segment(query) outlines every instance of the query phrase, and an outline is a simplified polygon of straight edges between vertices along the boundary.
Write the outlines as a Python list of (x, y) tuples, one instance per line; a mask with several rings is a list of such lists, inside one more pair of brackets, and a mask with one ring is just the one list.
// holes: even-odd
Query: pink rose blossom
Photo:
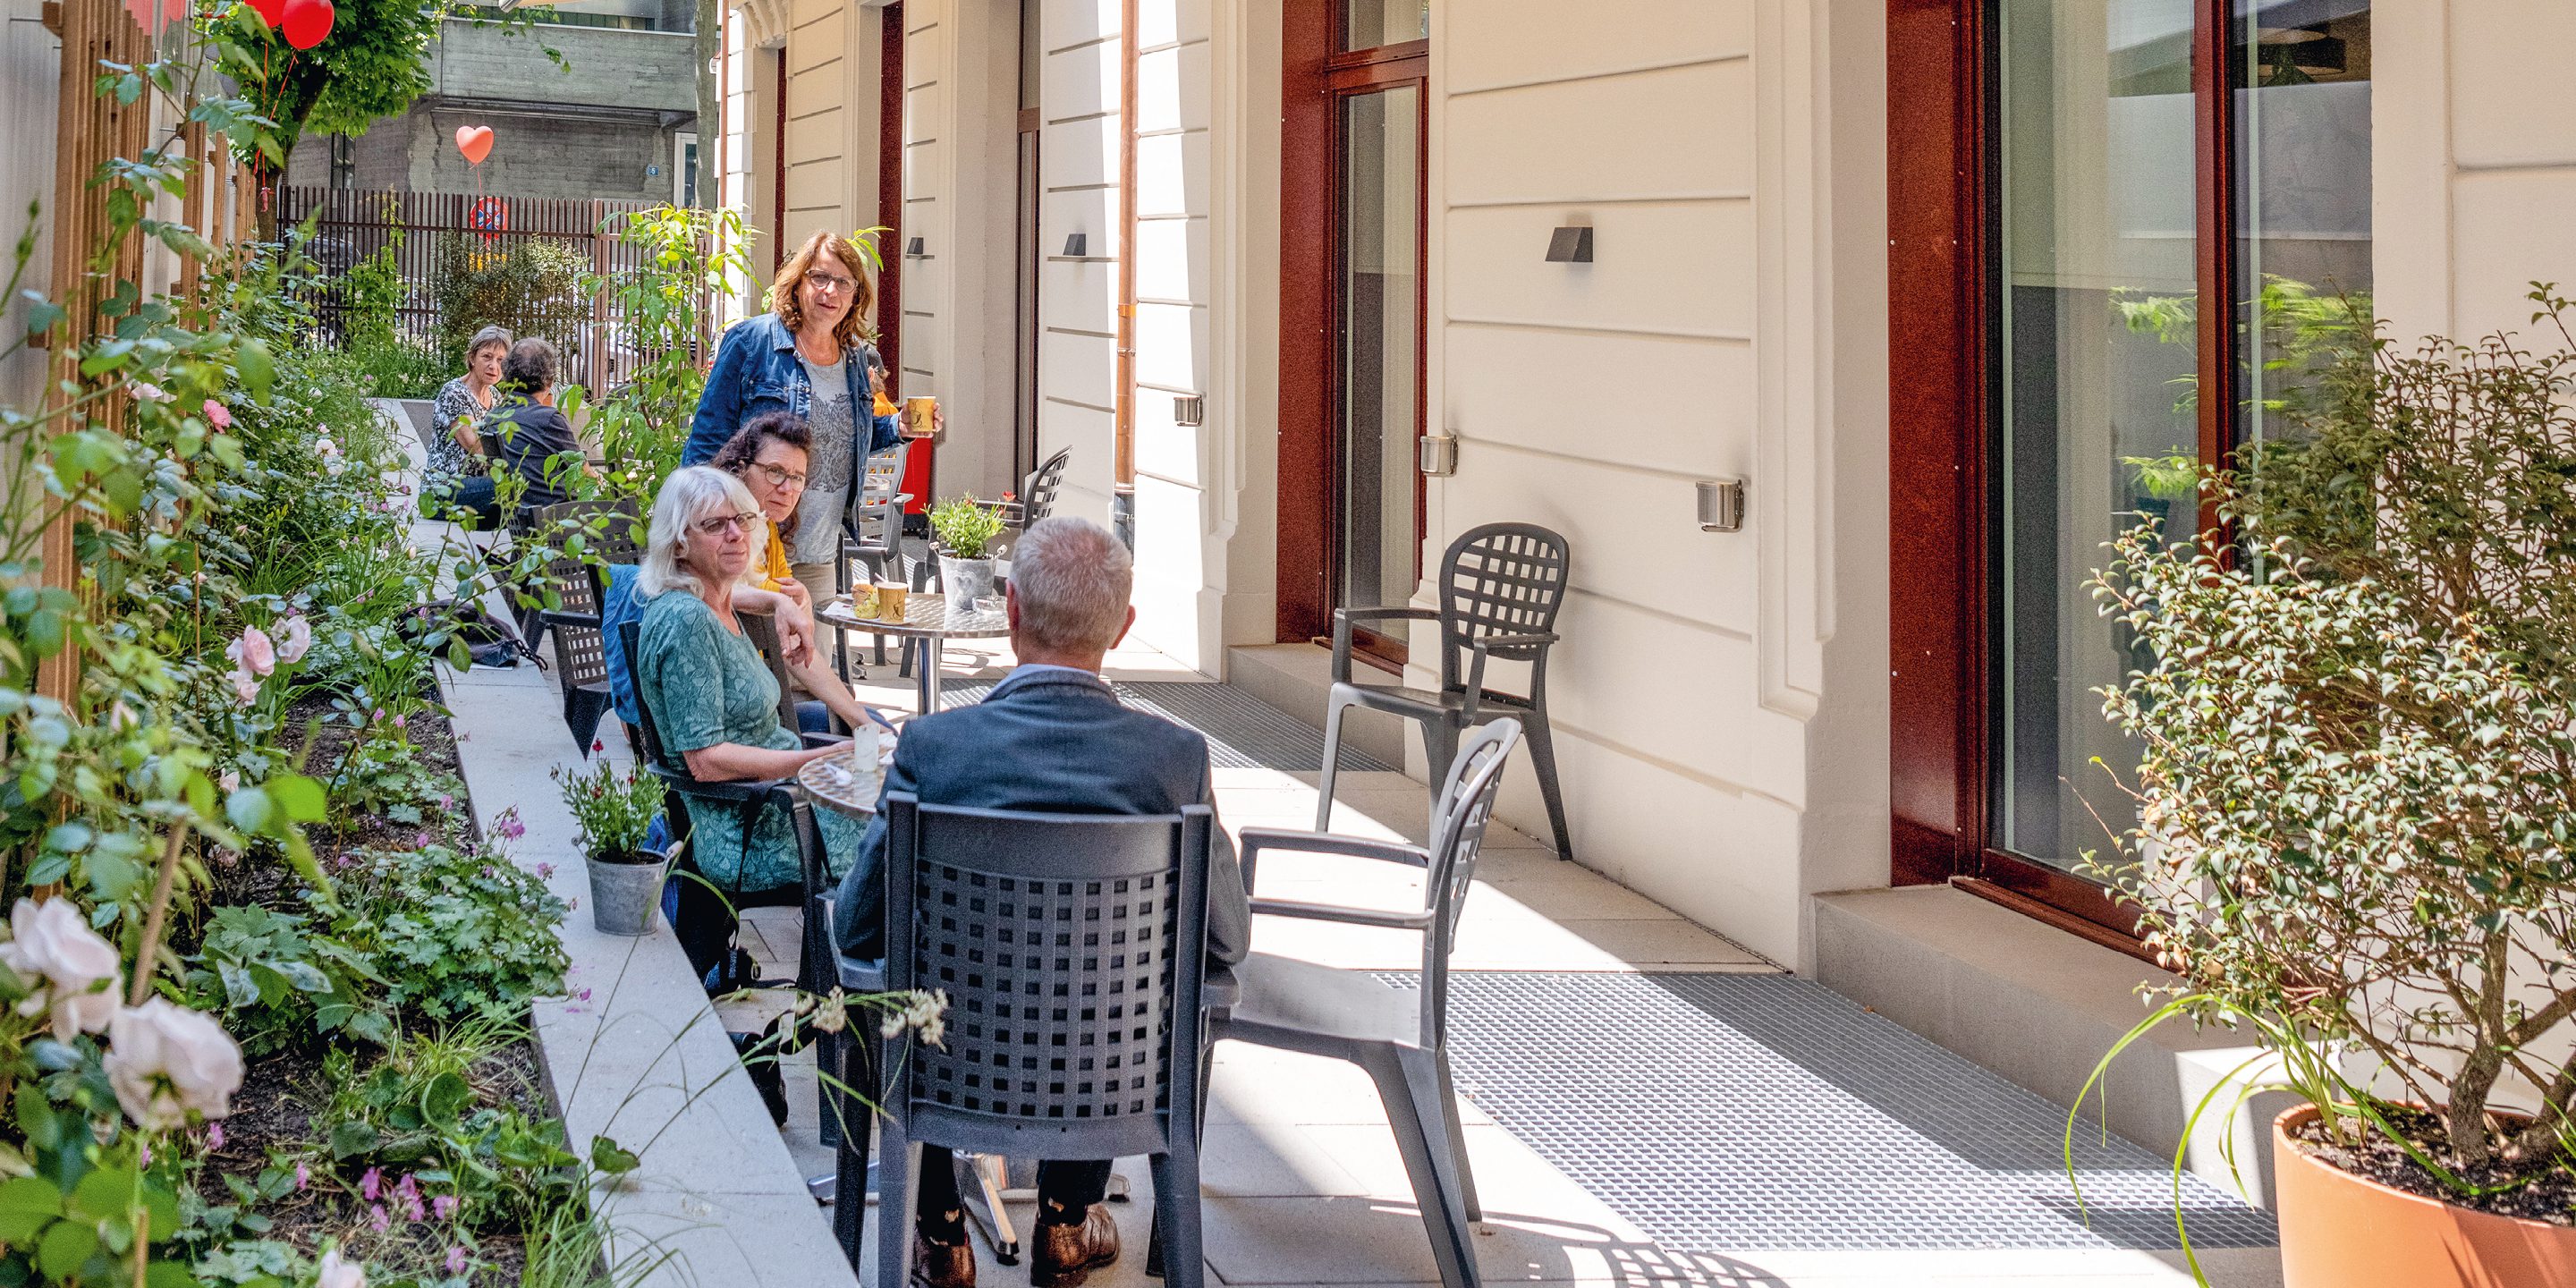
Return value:
[(229, 429), (233, 424), (233, 417), (224, 405), (212, 399), (206, 399), (203, 404), (203, 411), (208, 421), (218, 429)]
[(237, 771), (227, 770), (218, 779), (219, 786), (227, 793), (238, 790), (240, 786), (240, 779)]
[(246, 670), (236, 668), (229, 675), (238, 705), (250, 706), (258, 697), (261, 685), (260, 679)]
[(135, 381), (129, 387), (129, 393), (139, 401), (164, 401), (170, 396), (158, 386), (146, 381)]
[(258, 676), (265, 677), (273, 671), (278, 654), (268, 636), (255, 626), (246, 626), (239, 638), (227, 645), (226, 654), (240, 668)]

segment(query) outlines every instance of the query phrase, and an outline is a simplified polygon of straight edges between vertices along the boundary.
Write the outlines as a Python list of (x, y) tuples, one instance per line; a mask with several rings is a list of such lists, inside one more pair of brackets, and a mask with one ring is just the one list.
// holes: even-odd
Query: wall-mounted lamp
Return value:
[(1593, 263), (1593, 229), (1589, 226), (1562, 226), (1554, 229), (1546, 257), (1548, 263)]
[(1087, 234), (1080, 232), (1068, 234), (1063, 253), (1068, 258), (1087, 258)]
[(1175, 395), (1174, 400), (1174, 414), (1176, 426), (1184, 427), (1198, 427), (1203, 425), (1205, 410), (1204, 395)]
[(917, 236), (908, 240), (906, 253), (910, 258), (922, 258), (926, 255), (924, 238)]
[(1746, 483), (1741, 477), (1697, 482), (1697, 517), (1701, 531), (1732, 532), (1741, 530), (1746, 510)]
[(1426, 435), (1417, 440), (1418, 462), (1421, 473), (1431, 477), (1447, 477), (1456, 474), (1458, 439), (1450, 435)]

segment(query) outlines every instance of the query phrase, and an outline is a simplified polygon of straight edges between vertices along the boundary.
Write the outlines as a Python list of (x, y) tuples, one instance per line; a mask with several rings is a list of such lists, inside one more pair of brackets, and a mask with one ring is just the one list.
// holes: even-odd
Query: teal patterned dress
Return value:
[[(778, 720), (779, 689), (767, 664), (747, 638), (719, 621), (714, 610), (695, 594), (676, 589), (653, 598), (644, 609), (633, 672), (639, 696), (653, 714), (665, 753), (675, 759), (686, 752), (726, 743), (779, 750), (799, 750), (802, 740)], [(758, 808), (746, 848), (744, 827), (751, 808), (690, 798), (686, 802), (693, 828), (690, 858), (709, 881), (727, 890), (763, 891), (798, 884), (800, 876), (792, 823), (785, 810), (773, 805)], [(835, 879), (847, 872), (865, 830), (860, 821), (828, 811), (817, 811), (829, 869)]]

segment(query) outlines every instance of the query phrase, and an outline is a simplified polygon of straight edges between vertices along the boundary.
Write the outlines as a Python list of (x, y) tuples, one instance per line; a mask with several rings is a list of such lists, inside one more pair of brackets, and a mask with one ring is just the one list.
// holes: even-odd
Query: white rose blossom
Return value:
[(334, 1248), (323, 1254), (317, 1268), (317, 1288), (367, 1288), (363, 1264), (355, 1261), (344, 1261), (338, 1249)]
[(69, 899), (52, 899), (41, 903), (21, 898), (11, 914), (11, 941), (0, 945), (0, 961), (17, 974), (30, 991), (20, 1013), (33, 1016), (50, 1008), (52, 1030), (57, 1040), (68, 1041), (78, 1032), (97, 1032), (107, 1028), (119, 1005), (121, 954), (91, 928), (81, 910)]
[(277, 662), (290, 664), (300, 661), (309, 650), (312, 640), (311, 628), (306, 618), (300, 614), (291, 614), (279, 623), (279, 637), (275, 645), (275, 658)]
[(191, 1109), (213, 1119), (229, 1113), (229, 1097), (241, 1084), (245, 1070), (240, 1049), (213, 1019), (155, 996), (141, 1006), (119, 1010), (109, 1027), (110, 1048), (103, 1065), (123, 1109), (146, 1130), (164, 1130), (182, 1125)]

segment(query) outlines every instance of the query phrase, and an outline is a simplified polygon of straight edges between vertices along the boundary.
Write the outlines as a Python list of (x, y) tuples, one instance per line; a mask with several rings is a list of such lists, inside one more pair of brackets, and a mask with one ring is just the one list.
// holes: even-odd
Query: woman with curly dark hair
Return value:
[[(764, 540), (755, 550), (742, 580), (746, 585), (779, 593), (811, 616), (811, 592), (793, 576), (784, 540), (793, 536), (799, 526), (798, 504), (807, 487), (811, 437), (806, 422), (789, 413), (773, 412), (754, 417), (717, 452), (710, 465), (741, 480), (766, 518)], [(788, 662), (796, 687), (813, 700), (798, 702), (799, 724), (808, 732), (823, 732), (827, 711), (851, 727), (868, 718), (886, 724), (858, 702), (822, 657), (810, 651)]]

